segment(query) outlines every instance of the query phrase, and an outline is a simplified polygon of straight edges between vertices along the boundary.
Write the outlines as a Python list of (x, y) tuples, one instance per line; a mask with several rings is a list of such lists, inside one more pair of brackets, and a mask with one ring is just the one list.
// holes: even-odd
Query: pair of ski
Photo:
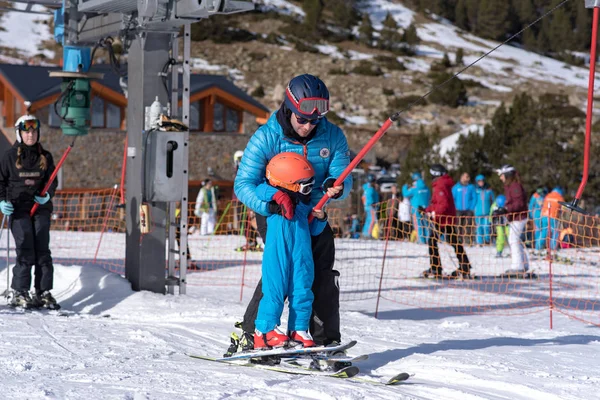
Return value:
[[(356, 345), (356, 340), (336, 346), (324, 346), (294, 349), (274, 349), (259, 351), (252, 351), (235, 354), (230, 357), (215, 358), (207, 356), (187, 354), (193, 358), (224, 363), (232, 365), (257, 368), (282, 373), (298, 375), (313, 375), (344, 379), (349, 379), (377, 385), (395, 385), (407, 380), (411, 376), (404, 372), (396, 375), (387, 381), (383, 382), (356, 377), (360, 371), (358, 367), (351, 365), (345, 366), (334, 372), (311, 368), (300, 363), (300, 359), (308, 359), (318, 363), (320, 361), (330, 364), (339, 363), (349, 363), (367, 360), (369, 355), (363, 355), (351, 357), (330, 354), (344, 351)], [(284, 361), (282, 365), (271, 365), (253, 362), (251, 361), (264, 358)]]

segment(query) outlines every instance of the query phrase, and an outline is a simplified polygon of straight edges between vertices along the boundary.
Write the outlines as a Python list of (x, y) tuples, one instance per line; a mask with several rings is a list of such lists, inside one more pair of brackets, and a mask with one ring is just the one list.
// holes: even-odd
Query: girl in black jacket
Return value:
[[(15, 241), (16, 249), (16, 263), (13, 269), (13, 277), (11, 285), (13, 292), (12, 305), (26, 308), (43, 306), (47, 308), (58, 309), (59, 307), (50, 292), (53, 287), (53, 263), (49, 247), (52, 206), (51, 198), (54, 194), (57, 184), (56, 179), (44, 196), (39, 195), (47, 183), (55, 168), (54, 162), (51, 154), (43, 148), (39, 142), (40, 134), (40, 121), (32, 115), (26, 114), (18, 119), (15, 125), (16, 131), (16, 141), (11, 149), (6, 152), (0, 161), (0, 211), (9, 218), (9, 225)], [(35, 264), (35, 291), (33, 299), (29, 294), (32, 277), (31, 268)], [(30, 212), (35, 203), (40, 204), (34, 216), (30, 218)]]

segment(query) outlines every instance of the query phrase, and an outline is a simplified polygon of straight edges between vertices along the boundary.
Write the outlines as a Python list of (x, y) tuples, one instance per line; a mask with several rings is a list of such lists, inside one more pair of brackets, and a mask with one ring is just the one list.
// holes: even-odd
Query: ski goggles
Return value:
[(296, 100), (294, 96), (288, 87), (286, 93), (288, 97), (299, 111), (303, 114), (308, 115), (313, 115), (316, 111), (319, 116), (325, 115), (329, 110), (329, 99), (313, 97)]
[(272, 181), (274, 180), (277, 182), (272, 182), (278, 186), (293, 192), (299, 193), (303, 195), (309, 195), (312, 191), (315, 183), (315, 179), (314, 177), (302, 180), (295, 183), (288, 183), (282, 182), (277, 180), (272, 177), (268, 178)]
[(32, 119), (32, 120), (21, 121), (18, 126), (19, 130), (22, 131), (36, 130), (36, 131), (40, 129), (40, 121), (36, 119)]
[(309, 119), (299, 116), (296, 114), (294, 114), (299, 125), (304, 125), (308, 123), (309, 123), (314, 126), (315, 125), (319, 124), (319, 123), (321, 119), (319, 118), (313, 119)]

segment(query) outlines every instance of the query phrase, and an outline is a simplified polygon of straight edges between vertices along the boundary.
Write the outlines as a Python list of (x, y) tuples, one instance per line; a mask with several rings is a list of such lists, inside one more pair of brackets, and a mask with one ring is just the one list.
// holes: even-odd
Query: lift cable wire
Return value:
[(497, 46), (490, 50), (468, 65), (463, 68), (447, 80), (435, 86), (425, 94), (418, 99), (408, 105), (408, 106), (392, 115), (390, 118), (393, 121), (397, 121), (400, 117), (400, 115), (408, 110), (429, 96), (429, 95), (443, 87), (456, 78), (461, 74), (498, 49), (514, 39), (516, 37), (533, 26), (543, 19), (571, 0), (563, 0), (563, 1), (532, 22)]

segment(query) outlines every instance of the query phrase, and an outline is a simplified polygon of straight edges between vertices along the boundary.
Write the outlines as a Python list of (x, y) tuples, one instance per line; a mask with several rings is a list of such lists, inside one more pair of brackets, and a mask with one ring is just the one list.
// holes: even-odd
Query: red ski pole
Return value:
[[(69, 146), (65, 151), (61, 158), (55, 167), (55, 169), (51, 175), (48, 181), (40, 194), (41, 196), (45, 196), (51, 185), (56, 178), (59, 170), (64, 162), (65, 162), (66, 158), (72, 149), (74, 145), (75, 139)], [(30, 216), (33, 217), (39, 206), (39, 203), (35, 203), (30, 212)]]
[[(388, 119), (350, 163), (349, 165), (335, 181), (334, 186), (338, 186), (342, 184), (345, 179), (360, 162), (372, 148), (387, 131), (398, 116), (394, 115)], [(314, 207), (315, 210), (321, 210), (324, 205), (326, 204), (330, 197), (326, 193), (321, 199)]]
[(580, 201), (587, 183), (589, 175), (589, 168), (593, 111), (595, 71), (596, 67), (597, 39), (599, 16), (600, 7), (596, 4), (591, 5), (591, 7), (586, 5), (587, 8), (593, 8), (593, 19), (591, 43), (590, 54), (590, 67), (588, 87), (588, 97), (586, 119), (586, 130), (584, 146), (584, 153), (582, 177), (578, 190), (571, 204), (560, 202), (560, 204), (574, 211), (586, 214), (586, 211), (577, 206)]

